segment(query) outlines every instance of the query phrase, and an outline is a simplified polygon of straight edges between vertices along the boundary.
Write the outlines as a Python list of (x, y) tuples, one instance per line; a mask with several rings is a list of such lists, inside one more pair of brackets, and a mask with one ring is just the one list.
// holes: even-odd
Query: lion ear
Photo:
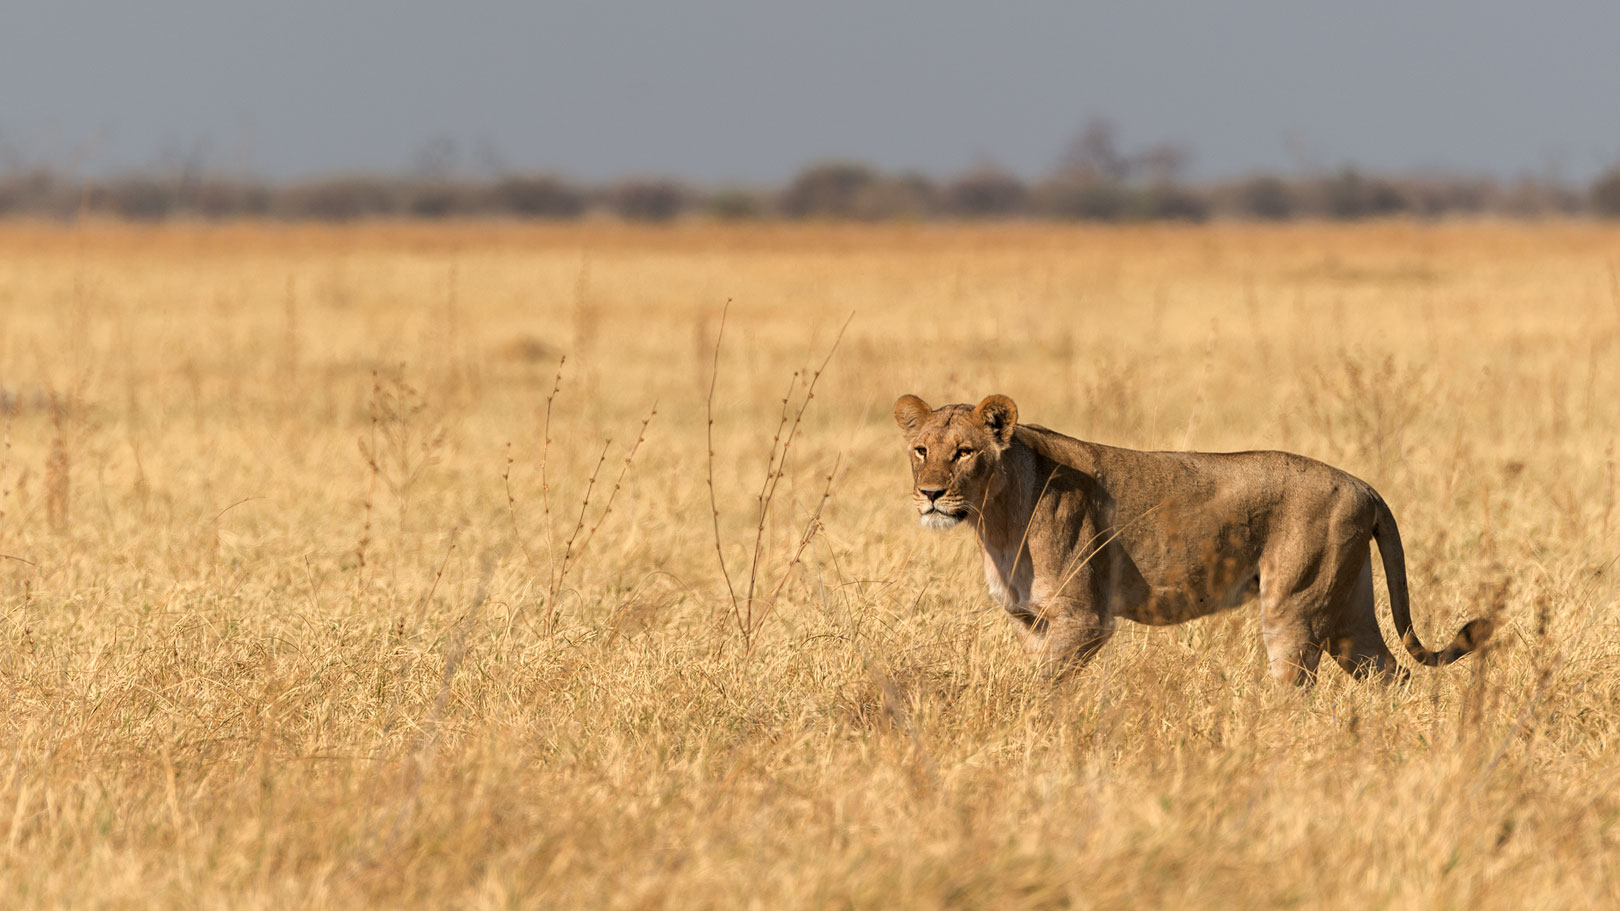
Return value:
[(974, 411), (974, 417), (986, 427), (1003, 447), (1011, 441), (1018, 414), (1016, 404), (1006, 395), (995, 394), (985, 398)]
[(894, 408), (894, 416), (898, 425), (904, 432), (913, 433), (934, 410), (916, 395), (907, 394), (900, 397), (897, 401)]

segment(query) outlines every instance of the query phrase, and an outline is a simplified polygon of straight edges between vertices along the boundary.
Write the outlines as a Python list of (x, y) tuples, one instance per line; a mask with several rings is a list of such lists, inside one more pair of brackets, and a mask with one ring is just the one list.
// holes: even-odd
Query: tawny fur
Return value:
[(1296, 683), (1310, 683), (1324, 650), (1351, 674), (1389, 679), (1405, 676), (1379, 634), (1368, 542), (1378, 541), (1396, 629), (1412, 658), (1427, 666), (1447, 665), (1481, 645), (1492, 631), (1485, 618), (1468, 622), (1444, 650), (1428, 651), (1413, 632), (1400, 536), (1388, 506), (1370, 485), (1336, 468), (1300, 455), (1271, 451), (1229, 453), (1145, 452), (1083, 442), (1036, 425), (1018, 424), (1016, 405), (1006, 396), (992, 395), (975, 407), (958, 403), (935, 409), (910, 394), (897, 401), (895, 415), (910, 448), (914, 498), (925, 525), (939, 529), (970, 522), (982, 547), (988, 588), (1006, 609), (1029, 649), (1049, 674), (1057, 677), (1087, 662), (1106, 641), (1120, 618), (1157, 625), (1178, 623), (1260, 598), (1265, 648), (1275, 678)]

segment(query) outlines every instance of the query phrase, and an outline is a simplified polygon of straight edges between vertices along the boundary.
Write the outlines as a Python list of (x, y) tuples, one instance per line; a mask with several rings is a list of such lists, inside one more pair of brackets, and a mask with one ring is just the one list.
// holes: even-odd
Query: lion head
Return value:
[(1018, 411), (1013, 401), (1004, 395), (990, 395), (976, 407), (957, 403), (933, 409), (916, 395), (904, 395), (895, 403), (895, 418), (906, 438), (913, 476), (913, 498), (926, 528), (951, 529), (998, 492), (1002, 458), (1012, 441)]

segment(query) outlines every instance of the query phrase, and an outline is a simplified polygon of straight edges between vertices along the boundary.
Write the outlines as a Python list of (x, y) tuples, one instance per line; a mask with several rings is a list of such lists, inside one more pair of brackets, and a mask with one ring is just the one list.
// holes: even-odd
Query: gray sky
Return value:
[(1620, 3), (1615, 0), (1334, 1), (1240, 0), (1233, 2), (910, 2), (691, 0), (685, 2), (285, 0), (247, 4), (218, 0), (145, 0), (141, 3), (7, 0), (0, 9), (0, 152), (96, 174), (199, 156), (211, 166), (278, 177), (341, 170), (411, 168), (435, 138), (454, 141), (458, 168), (545, 169), (591, 179), (634, 174), (669, 174), (708, 182), (780, 180), (809, 160), (839, 156), (944, 175), (990, 159), (1028, 176), (1046, 172), (1087, 117), (1112, 118), (1126, 145), (1174, 139), (1191, 147), (1197, 177), (1351, 162), (1377, 169), (1444, 168), (1509, 176), (1524, 172), (1584, 179), (1620, 159)]

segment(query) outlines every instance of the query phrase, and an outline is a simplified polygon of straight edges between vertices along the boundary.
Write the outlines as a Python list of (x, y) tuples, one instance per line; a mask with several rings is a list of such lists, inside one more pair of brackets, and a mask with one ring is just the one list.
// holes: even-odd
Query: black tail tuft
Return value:
[(1485, 644), (1494, 631), (1495, 623), (1491, 617), (1482, 617), (1471, 620), (1462, 627), (1449, 645), (1438, 654), (1435, 666), (1445, 666), (1478, 649)]

